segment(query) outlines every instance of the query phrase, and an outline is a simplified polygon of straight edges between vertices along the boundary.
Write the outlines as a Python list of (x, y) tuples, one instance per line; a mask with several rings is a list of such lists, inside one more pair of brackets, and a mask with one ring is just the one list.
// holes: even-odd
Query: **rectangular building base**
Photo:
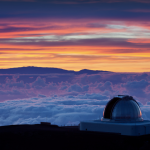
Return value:
[(98, 120), (94, 120), (92, 121), (86, 121), (80, 122), (80, 130), (83, 131), (93, 131), (100, 132), (117, 133), (122, 135), (135, 136), (139, 136), (143, 135), (150, 134), (150, 121), (144, 120), (146, 121), (136, 122), (128, 123), (120, 122), (104, 121)]

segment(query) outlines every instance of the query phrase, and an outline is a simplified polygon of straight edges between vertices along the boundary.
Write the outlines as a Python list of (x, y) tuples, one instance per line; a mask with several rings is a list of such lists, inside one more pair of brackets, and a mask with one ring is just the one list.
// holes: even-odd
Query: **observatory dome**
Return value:
[(119, 96), (115, 97), (108, 102), (103, 112), (103, 116), (101, 120), (104, 121), (123, 121), (127, 122), (134, 121), (143, 121), (142, 116), (142, 115), (139, 105), (136, 100), (134, 100), (132, 96), (124, 95), (117, 95)]

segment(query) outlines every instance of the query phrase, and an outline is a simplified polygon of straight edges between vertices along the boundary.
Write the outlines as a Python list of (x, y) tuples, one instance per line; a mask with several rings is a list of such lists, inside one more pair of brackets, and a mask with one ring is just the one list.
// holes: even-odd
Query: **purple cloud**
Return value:
[(19, 81), (21, 82), (8, 83), (6, 83), (6, 86), (11, 87), (9, 88), (15, 87), (20, 88), (24, 88), (25, 86), (23, 81)]
[(79, 92), (85, 92), (89, 90), (89, 85), (86, 85), (82, 87), (77, 84), (75, 84), (73, 85), (68, 88), (68, 92), (74, 92), (72, 91)]
[(59, 89), (62, 90), (68, 89), (67, 88), (67, 86), (63, 86)]
[(108, 99), (109, 97), (105, 95), (105, 96), (100, 94), (94, 93), (91, 94), (79, 95), (79, 98), (82, 99), (91, 99), (104, 100)]
[(125, 84), (121, 85), (124, 87), (129, 90), (144, 90), (149, 84), (150, 86), (150, 83), (149, 82), (144, 80), (139, 80), (141, 81), (130, 81)]
[(37, 77), (36, 81), (34, 83), (33, 81), (32, 87), (37, 89), (41, 89), (47, 85), (45, 82), (45, 80), (40, 77)]
[(144, 101), (144, 102), (148, 100), (146, 99), (150, 96), (146, 93), (146, 89), (150, 84), (149, 82), (144, 80), (139, 80), (141, 81), (129, 81), (121, 86), (125, 88), (125, 92), (124, 90), (125, 93), (130, 95), (135, 96), (140, 99)]
[(57, 90), (58, 89), (56, 84), (54, 83), (50, 84), (48, 86), (49, 91), (50, 90)]
[(100, 83), (97, 87), (97, 89), (101, 90), (102, 91), (108, 90), (109, 91), (113, 91), (112, 87), (112, 83), (110, 81), (106, 81), (104, 84)]
[[(149, 51), (150, 44), (148, 43), (132, 43), (128, 41), (128, 38), (97, 38), (93, 39), (70, 39), (66, 40), (50, 41), (47, 42), (47, 38), (46, 40), (40, 39), (39, 38), (37, 43), (37, 39), (31, 39), (33, 40), (25, 39), (17, 39), (17, 42), (16, 39), (0, 39), (0, 43), (4, 44), (2, 43), (13, 45), (24, 45), (24, 46), (26, 45), (47, 46), (45, 47), (50, 46), (102, 46), (111, 47), (109, 46), (118, 47), (124, 47), (123, 49), (119, 49), (113, 50), (114, 52), (119, 53), (134, 53), (134, 51), (131, 51), (131, 48), (137, 48), (136, 52), (141, 52), (139, 48), (147, 48), (146, 52), (147, 51)], [(76, 42), (73, 41), (76, 40)], [(108, 51), (110, 51), (109, 49)], [(127, 49), (124, 49), (125, 48)]]

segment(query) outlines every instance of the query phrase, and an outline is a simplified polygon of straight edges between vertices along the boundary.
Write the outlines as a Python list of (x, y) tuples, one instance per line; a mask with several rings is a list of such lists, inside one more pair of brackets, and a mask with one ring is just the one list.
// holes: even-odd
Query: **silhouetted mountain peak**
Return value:
[(95, 70), (81, 69), (83, 70), (78, 71), (77, 74), (96, 74), (100, 72), (109, 72), (107, 71)]
[(55, 68), (41, 67), (28, 66), (28, 67), (13, 68), (5, 69), (0, 69), (0, 74), (49, 74), (53, 73), (64, 74), (68, 73), (79, 74), (96, 74), (100, 72), (108, 72), (108, 71), (92, 70), (84, 69), (79, 71), (67, 70), (59, 68)]

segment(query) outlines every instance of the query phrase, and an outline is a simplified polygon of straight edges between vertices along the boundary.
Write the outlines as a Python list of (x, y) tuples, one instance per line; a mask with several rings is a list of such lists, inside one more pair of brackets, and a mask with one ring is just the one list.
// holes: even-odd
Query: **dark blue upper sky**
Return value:
[(67, 18), (102, 18), (107, 19), (105, 18), (118, 19), (145, 19), (143, 20), (148, 19), (150, 11), (150, 3), (145, 3), (133, 1), (117, 2), (116, 1), (112, 2), (106, 2), (100, 1), (102, 2), (78, 1), (71, 1), (75, 3), (71, 3), (59, 1), (55, 2), (56, 1), (50, 1), (46, 0), (44, 1), (38, 0), (35, 2), (29, 2), (21, 1), (23, 2), (13, 1), (6, 1), (8, 2), (1, 1), (0, 4), (0, 18), (10, 18), (14, 17), (29, 18), (38, 18), (42, 17), (49, 18), (56, 18), (54, 17), (62, 18), (60, 17)]

